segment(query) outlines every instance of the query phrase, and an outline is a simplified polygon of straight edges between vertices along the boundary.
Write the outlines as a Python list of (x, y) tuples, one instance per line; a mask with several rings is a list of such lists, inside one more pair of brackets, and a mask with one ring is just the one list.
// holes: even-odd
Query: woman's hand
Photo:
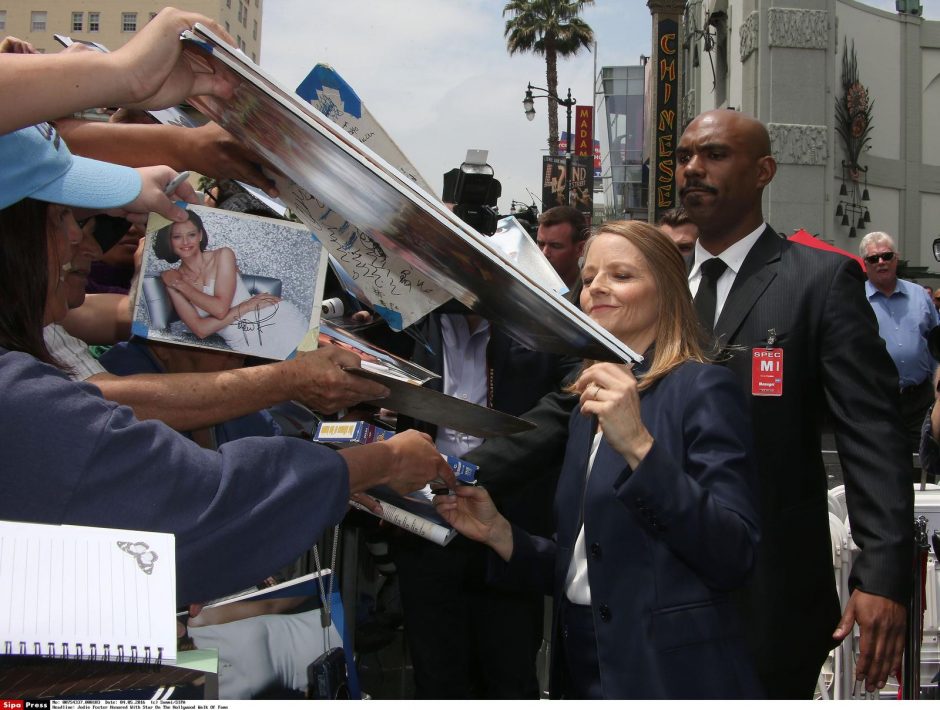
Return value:
[(186, 210), (176, 205), (174, 201), (182, 201), (192, 204), (201, 204), (201, 200), (192, 185), (185, 181), (178, 186), (173, 194), (168, 197), (165, 193), (166, 186), (179, 174), (169, 166), (152, 166), (135, 169), (141, 180), (141, 189), (134, 200), (118, 208), (106, 210), (82, 210), (78, 213), (87, 216), (103, 213), (113, 216), (125, 218), (133, 224), (146, 227), (151, 211), (175, 222), (185, 222), (188, 218)]
[(75, 209), (77, 219), (102, 213), (126, 219), (135, 225), (146, 227), (150, 213), (154, 212), (175, 222), (185, 222), (188, 218), (186, 210), (176, 205), (174, 201), (182, 201), (192, 204), (201, 204), (201, 200), (192, 185), (185, 181), (178, 186), (173, 194), (168, 197), (165, 193), (166, 186), (179, 174), (169, 166), (152, 166), (135, 169), (141, 180), (141, 189), (134, 200), (122, 206), (107, 210), (95, 209)]
[(466, 537), (490, 546), (503, 559), (508, 561), (512, 554), (513, 544), (511, 527), (507, 519), (499, 513), (488, 492), (483, 487), (469, 486), (458, 486), (451, 494), (434, 496), (433, 502), (438, 512), (444, 520)]
[(198, 196), (190, 183), (183, 181), (169, 197), (165, 193), (166, 186), (179, 174), (169, 166), (154, 166), (135, 169), (141, 176), (142, 188), (137, 198), (122, 208), (120, 215), (132, 222), (146, 225), (150, 212), (155, 212), (175, 222), (185, 222), (188, 218), (185, 210), (174, 203), (174, 199), (194, 204), (200, 204)]
[(611, 447), (623, 456), (632, 469), (636, 468), (652, 447), (653, 439), (641, 420), (638, 388), (636, 378), (627, 366), (610, 363), (598, 363), (584, 371), (575, 384), (575, 388), (581, 393), (581, 415), (586, 416), (597, 416), (605, 438)]
[(267, 293), (259, 293), (252, 296), (235, 307), (240, 309), (240, 317), (254, 309), (258, 309), (277, 304), (281, 302), (283, 298)]
[(185, 284), (185, 281), (177, 269), (169, 269), (161, 273), (161, 279), (166, 287), (180, 292)]
[(231, 307), (227, 314), (222, 320), (226, 325), (230, 325), (240, 320), (254, 311), (259, 310), (267, 306), (275, 305), (281, 302), (281, 298), (272, 294), (264, 293), (260, 293), (252, 296), (248, 299)]

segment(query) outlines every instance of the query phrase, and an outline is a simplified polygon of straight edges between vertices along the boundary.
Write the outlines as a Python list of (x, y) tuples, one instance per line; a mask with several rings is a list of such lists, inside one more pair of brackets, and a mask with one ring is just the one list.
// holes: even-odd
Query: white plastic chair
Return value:
[[(830, 494), (830, 511), (829, 516), (831, 551), (834, 578), (841, 604), (847, 598), (848, 576), (851, 565), (851, 550), (848, 532), (839, 512), (832, 511), (832, 506), (836, 505), (838, 510), (839, 498)], [(830, 653), (821, 671), (817, 684), (820, 699), (843, 699), (849, 697), (852, 689), (846, 678), (846, 659), (852, 657), (852, 637), (850, 636)]]
[(848, 514), (845, 498), (845, 488), (843, 484), (828, 491), (828, 506), (829, 512), (835, 514), (843, 523), (847, 520)]

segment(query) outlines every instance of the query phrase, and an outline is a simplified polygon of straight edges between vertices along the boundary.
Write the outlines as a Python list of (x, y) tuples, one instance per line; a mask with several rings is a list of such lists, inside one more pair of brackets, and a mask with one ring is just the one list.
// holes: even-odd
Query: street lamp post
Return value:
[[(533, 86), (529, 82), (523, 102), (526, 117), (530, 122), (535, 119), (534, 98), (550, 98), (555, 99), (557, 103), (566, 107), (567, 129), (567, 135), (565, 157), (565, 203), (570, 205), (571, 174), (571, 150), (572, 134), (571, 130), (572, 108), (576, 103), (576, 99), (572, 98), (570, 87), (567, 92), (567, 99), (562, 99), (543, 88)], [(541, 95), (533, 95), (533, 90), (545, 92)]]

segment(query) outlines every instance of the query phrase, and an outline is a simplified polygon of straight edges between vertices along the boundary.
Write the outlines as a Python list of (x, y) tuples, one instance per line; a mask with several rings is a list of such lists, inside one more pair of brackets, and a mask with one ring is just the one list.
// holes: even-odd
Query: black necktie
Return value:
[(726, 268), (726, 264), (719, 258), (715, 257), (707, 260), (701, 264), (701, 278), (695, 298), (694, 303), (700, 322), (709, 334), (713, 333), (716, 315), (717, 294), (716, 289), (717, 282)]

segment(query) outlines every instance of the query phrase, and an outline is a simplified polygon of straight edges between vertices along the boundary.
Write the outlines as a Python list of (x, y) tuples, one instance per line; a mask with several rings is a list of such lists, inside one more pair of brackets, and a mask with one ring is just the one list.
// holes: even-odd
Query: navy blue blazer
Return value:
[(499, 571), (504, 581), (523, 583), (537, 579), (556, 599), (551, 691), (558, 696), (563, 642), (558, 637), (558, 606), (581, 521), (580, 501), (583, 497), (588, 570), (602, 686), (606, 698), (684, 698), (759, 697), (763, 695), (744, 647), (739, 621), (728, 592), (742, 585), (751, 570), (759, 537), (752, 442), (745, 401), (733, 376), (725, 368), (688, 362), (641, 394), (641, 415), (655, 445), (635, 471), (602, 439), (585, 492), (584, 481), (596, 421), (575, 411), (571, 417), (566, 455), (555, 499), (556, 534), (553, 541), (532, 536), (514, 527), (514, 557)]

